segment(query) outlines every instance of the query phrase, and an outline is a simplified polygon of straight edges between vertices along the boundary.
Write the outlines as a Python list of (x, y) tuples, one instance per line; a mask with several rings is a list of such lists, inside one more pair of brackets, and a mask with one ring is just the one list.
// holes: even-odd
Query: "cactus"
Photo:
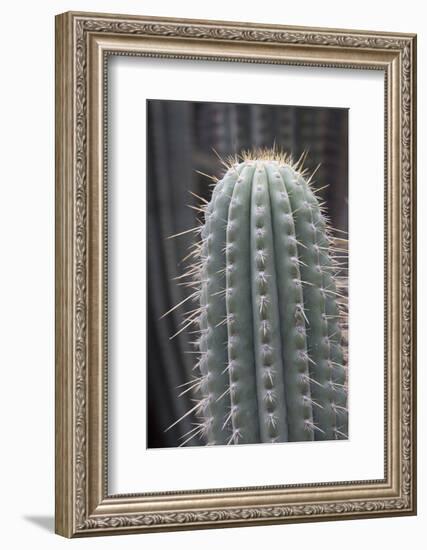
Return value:
[(271, 151), (256, 151), (231, 160), (222, 179), (216, 183), (210, 201), (204, 204), (204, 222), (199, 229), (201, 238), (190, 255), (200, 261), (189, 269), (189, 286), (196, 290), (190, 297), (199, 304), (183, 325), (196, 324), (199, 331), (197, 342), (199, 357), (197, 366), (199, 373), (183, 392), (194, 390), (201, 396), (191, 411), (200, 419), (184, 443), (198, 435), (210, 445), (348, 439), (347, 382), (342, 332), (342, 322), (345, 297), (340, 294), (340, 263), (337, 259), (336, 241), (314, 190), (302, 167), (303, 158), (295, 163), (286, 155)]

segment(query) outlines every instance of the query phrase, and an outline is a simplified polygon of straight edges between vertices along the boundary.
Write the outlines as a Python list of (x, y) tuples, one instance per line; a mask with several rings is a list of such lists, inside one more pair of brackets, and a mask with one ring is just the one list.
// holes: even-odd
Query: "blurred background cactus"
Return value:
[[(347, 363), (346, 326), (337, 322), (337, 308), (345, 309), (347, 288), (346, 279), (347, 183), (347, 110), (333, 109), (161, 101), (148, 101), (148, 447), (207, 444), (347, 438), (347, 427), (345, 367)], [(316, 202), (313, 221), (320, 256), (327, 258), (325, 247), (333, 240), (332, 263), (340, 262), (338, 288), (331, 285), (332, 266), (324, 266), (320, 286), (324, 310), (317, 322), (311, 320), (320, 340), (316, 344), (311, 336), (310, 309), (300, 312), (292, 330), (284, 331), (280, 316), (291, 315), (291, 309), (277, 296), (290, 291), (283, 288), (284, 277), (276, 275), (286, 247), (298, 246), (299, 293), (305, 292), (304, 300), (294, 302), (293, 308), (313, 296), (308, 263), (313, 261), (313, 251), (306, 248), (297, 221), (304, 218), (304, 207), (292, 205), (289, 189), (294, 178), (280, 172), (280, 180), (288, 197), (289, 206), (294, 214), (294, 228), (287, 242), (258, 234), (272, 254), (277, 250), (276, 259), (264, 272), (275, 268), (274, 277), (265, 277), (264, 282), (246, 279), (246, 288), (231, 299), (226, 297), (224, 281), (233, 276), (225, 270), (216, 291), (203, 289), (202, 296), (183, 278), (183, 264), (189, 246), (194, 245), (193, 254), (207, 254), (197, 244), (200, 237), (196, 232), (184, 232), (194, 225), (195, 219), (205, 220), (198, 203), (214, 205), (212, 189), (203, 173), (225, 173), (220, 158), (256, 146), (273, 147), (292, 152), (295, 159), (307, 149), (306, 169), (309, 174), (321, 163), (307, 191)], [(208, 349), (197, 333), (197, 316), (201, 315), (194, 302), (213, 295), (222, 319), (218, 319), (214, 340), (216, 347), (230, 329), (229, 322), (233, 317), (233, 300), (246, 307), (256, 304), (246, 315), (244, 323), (251, 328), (240, 333), (253, 338), (252, 348), (234, 335), (213, 354), (223, 375), (213, 384), (218, 396), (208, 409), (206, 396), (213, 391), (206, 383)], [(272, 200), (275, 166), (269, 161), (260, 168), (263, 176), (249, 173), (256, 168), (240, 164), (241, 174), (228, 184), (233, 192), (238, 177), (249, 179), (248, 189), (254, 187), (253, 177), (261, 177), (265, 200)], [(228, 356), (235, 345), (241, 354), (256, 349), (252, 357), (244, 356), (244, 362), (252, 361), (253, 368), (244, 370), (249, 384), (240, 385), (238, 398), (232, 378), (242, 376)], [(272, 319), (274, 346), (264, 342), (262, 332), (251, 327), (262, 327), (267, 310)], [(319, 202), (326, 208), (336, 233), (317, 232), (322, 224)], [(278, 366), (283, 378), (273, 380), (262, 366), (266, 356)], [(234, 249), (223, 242), (220, 262), (231, 262)], [(278, 219), (271, 205), (264, 211), (272, 228)], [(287, 361), (284, 347), (299, 355), (298, 361)], [(263, 285), (269, 285), (268, 295), (255, 297)], [(256, 299), (252, 303), (242, 297), (250, 291)], [(208, 321), (201, 316), (200, 321), (203, 335)], [(320, 374), (313, 375), (314, 362), (320, 365)], [(257, 246), (256, 239), (237, 246)], [(200, 374), (194, 369), (198, 351)], [(235, 209), (239, 216), (247, 215), (246, 209)], [(250, 205), (251, 194), (247, 191), (244, 203)], [(247, 272), (250, 262), (246, 261), (240, 269)], [(281, 158), (281, 172), (289, 164)], [(298, 372), (287, 369), (285, 364), (292, 364)], [(180, 239), (166, 238), (182, 232)], [(211, 230), (207, 221), (203, 229), (205, 233)], [(227, 231), (224, 221), (218, 231)], [(158, 321), (170, 308), (172, 313)], [(272, 261), (258, 257), (258, 263)], [(228, 387), (220, 382), (228, 379)], [(240, 231), (234, 238), (241, 239)]]

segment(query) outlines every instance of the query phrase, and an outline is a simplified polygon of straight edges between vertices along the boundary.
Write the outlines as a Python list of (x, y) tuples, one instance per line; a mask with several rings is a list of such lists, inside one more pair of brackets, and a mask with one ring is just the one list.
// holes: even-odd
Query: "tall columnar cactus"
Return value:
[(201, 240), (192, 253), (201, 261), (189, 270), (196, 287), (194, 297), (200, 304), (190, 315), (189, 322), (198, 325), (200, 332), (197, 342), (200, 374), (191, 386), (201, 396), (193, 410), (201, 419), (190, 435), (201, 434), (209, 445), (344, 439), (348, 437), (347, 391), (346, 370), (343, 353), (337, 273), (339, 269), (332, 244), (333, 239), (315, 192), (302, 171), (285, 156), (264, 153), (250, 155), (230, 164), (223, 178), (215, 184), (210, 202), (205, 204)]

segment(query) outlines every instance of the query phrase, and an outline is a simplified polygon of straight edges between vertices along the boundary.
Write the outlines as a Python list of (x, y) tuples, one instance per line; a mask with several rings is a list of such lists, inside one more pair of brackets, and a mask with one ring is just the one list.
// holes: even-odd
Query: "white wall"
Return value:
[[(104, 0), (32, 2), (14, 0), (3, 4), (0, 38), (2, 42), (0, 138), (1, 142), (0, 259), (1, 265), (0, 332), (2, 336), (0, 350), (3, 378), (0, 393), (1, 432), (0, 483), (2, 529), (0, 539), (4, 548), (62, 548), (69, 544), (79, 548), (136, 548), (145, 544), (153, 550), (171, 545), (175, 548), (228, 547), (237, 543), (242, 547), (256, 548), (266, 543), (330, 550), (344, 546), (349, 550), (362, 547), (371, 548), (377, 542), (387, 549), (417, 546), (427, 528), (425, 505), (426, 477), (421, 465), (425, 460), (425, 400), (419, 398), (419, 517), (189, 532), (67, 541), (53, 534), (53, 496), (54, 436), (53, 421), (54, 339), (53, 290), (54, 286), (53, 233), (54, 199), (54, 15), (68, 9), (183, 17), (222, 19), (274, 23), (415, 32), (419, 32), (419, 97), (425, 96), (425, 48), (422, 24), (422, 2), (411, 0), (405, 2), (360, 0), (353, 2), (308, 0), (293, 3), (268, 0), (253, 2), (218, 0), (211, 2), (160, 0), (145, 0), (141, 2)], [(425, 295), (422, 286), (419, 291), (419, 390), (421, 397), (426, 389), (424, 369), (425, 353), (423, 330), (425, 323)], [(419, 215), (419, 281), (424, 279), (425, 223)], [(424, 167), (420, 157), (418, 175), (420, 212), (425, 212)], [(423, 151), (426, 120), (424, 105), (419, 105), (419, 152)]]

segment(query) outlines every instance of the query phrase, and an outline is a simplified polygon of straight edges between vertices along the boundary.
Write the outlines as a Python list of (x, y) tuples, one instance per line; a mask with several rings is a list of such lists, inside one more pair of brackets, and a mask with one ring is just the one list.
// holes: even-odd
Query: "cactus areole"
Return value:
[(216, 183), (209, 203), (205, 205), (198, 254), (199, 263), (192, 271), (199, 306), (193, 319), (198, 327), (199, 375), (194, 385), (200, 397), (194, 410), (200, 420), (198, 433), (211, 445), (348, 439), (347, 393), (336, 276), (338, 268), (331, 249), (332, 238), (321, 205), (304, 173), (284, 155), (264, 154), (245, 155), (240, 161), (231, 162), (223, 178)]

